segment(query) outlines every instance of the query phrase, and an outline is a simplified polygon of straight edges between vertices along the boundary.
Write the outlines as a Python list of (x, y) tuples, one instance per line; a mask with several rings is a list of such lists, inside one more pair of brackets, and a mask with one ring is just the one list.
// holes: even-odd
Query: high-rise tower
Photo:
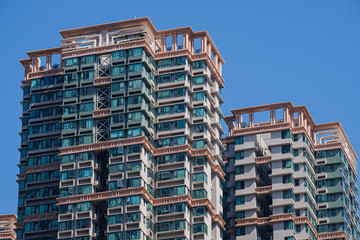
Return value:
[[(219, 90), (223, 87), (222, 69), (223, 59), (206, 31), (195, 32), (189, 27), (157, 31), (148, 17), (62, 31), (62, 46), (28, 53), (30, 59), (20, 60), (25, 68), (21, 156), (19, 182), (18, 239), (74, 239), (79, 240), (102, 239), (172, 239), (176, 240), (195, 239), (221, 239), (225, 223), (222, 217), (222, 192), (221, 185), (225, 175), (221, 167), (223, 163), (221, 153), (223, 149), (220, 139), (222, 132), (221, 123), (222, 115), (220, 105), (223, 101)], [(53, 67), (52, 60), (54, 54), (61, 54), (59, 65)], [(45, 57), (46, 61), (42, 64), (38, 57)]]
[(320, 124), (316, 124), (305, 106), (294, 106), (289, 102), (280, 103), (232, 110), (233, 115), (225, 118), (229, 129), (228, 136), (222, 140), (227, 148), (226, 158), (227, 162), (226, 168), (227, 180), (224, 192), (224, 201), (228, 204), (224, 209), (224, 213), (227, 220), (227, 240), (258, 239), (284, 239), (288, 240), (301, 239), (342, 239), (350, 240), (360, 239), (358, 191), (356, 168), (356, 155), (344, 130), (339, 122)]

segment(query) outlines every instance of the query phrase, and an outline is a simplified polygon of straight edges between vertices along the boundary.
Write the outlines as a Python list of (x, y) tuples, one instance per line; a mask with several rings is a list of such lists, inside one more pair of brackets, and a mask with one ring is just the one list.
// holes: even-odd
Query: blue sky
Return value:
[(223, 68), (223, 76), (225, 80), (225, 88), (222, 93), (226, 102), (223, 106), (224, 115), (229, 115), (230, 109), (289, 100), (296, 105), (307, 105), (316, 123), (340, 121), (344, 127), (356, 151), (360, 154), (360, 140), (357, 136), (360, 132), (359, 90), (360, 62), (360, 2), (355, 0), (340, 1), (328, 0), (313, 0), (292, 1), (286, 0), (226, 1), (121, 1), (64, 1), (0, 1), (0, 48), (2, 55), (0, 59), (2, 92), (0, 96), (0, 102), (3, 113), (0, 119), (1, 132), (0, 145), (1, 150), (0, 185), (0, 214), (16, 212), (18, 187), (16, 182), (18, 170), (20, 137), (20, 124), (22, 91), (20, 87), (23, 76), (23, 70), (18, 60), (28, 57), (25, 52), (59, 46), (61, 37), (58, 31), (66, 29), (148, 16), (158, 30), (187, 26), (191, 26), (196, 31), (207, 29), (226, 62)]

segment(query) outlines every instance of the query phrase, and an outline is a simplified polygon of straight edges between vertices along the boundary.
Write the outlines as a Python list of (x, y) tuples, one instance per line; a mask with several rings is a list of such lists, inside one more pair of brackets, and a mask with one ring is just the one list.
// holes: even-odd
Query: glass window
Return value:
[(31, 82), (31, 88), (40, 87), (41, 85), (41, 79), (32, 79)]
[(86, 103), (80, 104), (80, 112), (86, 112), (93, 111), (93, 104), (92, 102), (90, 103)]
[(129, 65), (129, 72), (141, 72), (142, 68), (142, 64), (140, 63), (136, 64)]
[(117, 83), (113, 83), (111, 86), (111, 91), (115, 92), (117, 91), (121, 91), (125, 90), (125, 84), (124, 82), (121, 82)]
[(130, 196), (126, 197), (126, 205), (136, 205), (140, 204), (140, 202), (141, 196), (139, 195), (133, 195), (135, 196)]
[(245, 203), (245, 196), (239, 196), (241, 197), (237, 197), (235, 198), (236, 202), (236, 205), (244, 205)]
[(284, 230), (289, 230), (294, 229), (294, 222), (292, 221), (284, 221)]
[(77, 212), (89, 211), (91, 208), (91, 202), (84, 202), (80, 203), (77, 203)]
[(109, 199), (109, 208), (120, 207), (124, 206), (123, 205), (123, 198), (111, 198), (113, 199)]
[(235, 168), (235, 175), (244, 174), (244, 166), (238, 166), (236, 167)]
[(84, 136), (80, 136), (79, 139), (79, 145), (89, 144), (93, 143), (93, 135), (86, 135)]
[(68, 59), (65, 59), (65, 67), (76, 65), (78, 64), (78, 58), (72, 58)]
[(134, 49), (129, 49), (129, 56), (132, 57), (141, 56), (142, 54), (142, 48), (132, 48)]
[(85, 56), (81, 57), (81, 64), (91, 64), (95, 63), (95, 55), (88, 55), (90, 56)]
[(85, 185), (81, 186), (78, 186), (78, 192), (79, 196), (81, 194), (88, 194), (92, 193), (92, 185)]
[(141, 88), (142, 86), (142, 80), (140, 79), (136, 80), (130, 80), (128, 83), (128, 89), (132, 89)]
[(123, 66), (119, 67), (113, 67), (112, 70), (112, 76), (120, 75), (121, 73), (125, 73), (125, 67)]
[(238, 137), (235, 137), (235, 145), (239, 145), (244, 144), (244, 137), (242, 136)]
[(125, 50), (120, 50), (122, 51), (117, 51), (112, 53), (112, 59), (115, 60), (122, 58), (126, 57), (125, 56), (125, 52), (126, 54)]
[(91, 177), (92, 175), (92, 168), (86, 168), (82, 169), (79, 169), (78, 172), (78, 178), (80, 178)]

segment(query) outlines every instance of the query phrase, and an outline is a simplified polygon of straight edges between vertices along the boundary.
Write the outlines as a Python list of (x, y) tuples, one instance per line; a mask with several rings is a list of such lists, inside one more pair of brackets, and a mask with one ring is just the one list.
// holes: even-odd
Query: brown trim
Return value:
[(78, 195), (60, 198), (57, 198), (58, 202), (57, 205), (70, 204), (89, 201), (101, 201), (106, 200), (111, 198), (131, 196), (134, 195), (142, 195), (147, 201), (151, 202), (153, 206), (157, 206), (166, 204), (170, 204), (182, 202), (186, 202), (188, 206), (192, 208), (200, 206), (206, 206), (212, 215), (214, 222), (218, 223), (223, 230), (225, 230), (225, 222), (220, 215), (215, 213), (215, 208), (212, 204), (208, 198), (198, 199), (192, 199), (189, 195), (177, 196), (155, 199), (152, 197), (144, 187), (137, 187), (139, 188), (126, 189), (122, 189), (114, 191), (109, 191), (89, 194), (83, 195)]

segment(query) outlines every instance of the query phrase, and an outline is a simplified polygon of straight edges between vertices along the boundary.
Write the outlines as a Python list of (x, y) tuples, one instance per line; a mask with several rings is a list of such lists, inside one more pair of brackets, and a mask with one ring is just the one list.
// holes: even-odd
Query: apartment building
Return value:
[(302, 239), (342, 239), (351, 240), (360, 239), (358, 190), (356, 168), (356, 162), (357, 156), (343, 128), (339, 122), (316, 124), (305, 106), (293, 106), (291, 102), (278, 103), (232, 110), (232, 116), (224, 117), (228, 128), (228, 136), (222, 140), (226, 148), (226, 180), (224, 194), (224, 212), (227, 225), (227, 231), (224, 238), (229, 240), (254, 239), (283, 239), (287, 240)]
[(19, 196), (17, 239), (61, 239), (65, 240), (116, 239), (170, 239), (174, 240), (207, 239), (221, 239), (226, 224), (223, 219), (222, 184), (225, 180), (223, 167), (221, 135), (223, 131), (221, 124), (222, 115), (220, 105), (223, 101), (219, 90), (223, 88), (222, 67), (224, 60), (206, 31), (195, 32), (189, 27), (157, 31), (148, 17), (61, 31), (61, 47), (28, 52), (29, 58), (20, 61), (25, 69), (23, 85), (24, 94), (20, 153)]
[(15, 230), (16, 226), (15, 225), (17, 222), (17, 218), (15, 214), (3, 214), (5, 215), (0, 215), (0, 239), (5, 240), (15, 240), (16, 238), (16, 234)]

